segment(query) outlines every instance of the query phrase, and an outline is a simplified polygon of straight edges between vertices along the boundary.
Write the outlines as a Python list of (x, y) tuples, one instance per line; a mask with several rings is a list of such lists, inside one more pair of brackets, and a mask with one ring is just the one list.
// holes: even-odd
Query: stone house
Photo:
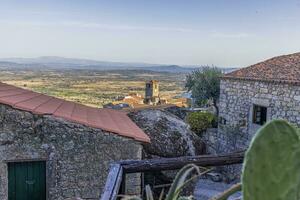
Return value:
[[(106, 181), (110, 163), (114, 161), (129, 159), (142, 159), (142, 143), (149, 143), (149, 137), (129, 119), (126, 113), (108, 109), (98, 109), (59, 99), (1, 83), (0, 84), (0, 200), (24, 199), (41, 200), (45, 199), (54, 200), (79, 198), (92, 200), (98, 199)], [(128, 180), (132, 183), (140, 184), (139, 176), (134, 176), (135, 180)], [(134, 190), (135, 186), (131, 184), (127, 191)]]
[[(218, 130), (210, 129), (203, 135), (203, 140), (207, 146), (207, 152), (212, 154), (219, 153), (225, 153), (246, 150), (253, 136), (256, 132), (263, 124), (272, 119), (284, 119), (300, 127), (300, 52), (295, 54), (279, 56), (267, 60), (226, 74), (221, 78), (220, 89), (219, 112), (219, 121)], [(227, 181), (239, 181), (242, 165), (235, 166), (223, 167), (221, 171), (225, 176), (223, 178)]]
[(228, 147), (228, 151), (240, 150), (246, 148), (255, 132), (265, 123), (272, 119), (285, 119), (294, 124), (300, 126), (300, 52), (293, 54), (275, 57), (251, 66), (234, 71), (223, 76), (221, 81), (220, 104), (219, 102), (220, 111), (219, 115), (220, 119), (219, 128), (219, 134), (230, 136), (226, 141), (229, 143), (223, 145)]

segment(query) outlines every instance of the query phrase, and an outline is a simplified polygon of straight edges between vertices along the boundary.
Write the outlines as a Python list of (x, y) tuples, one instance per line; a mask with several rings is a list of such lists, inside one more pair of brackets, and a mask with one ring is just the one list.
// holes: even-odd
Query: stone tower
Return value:
[(146, 81), (145, 94), (145, 103), (150, 104), (155, 104), (159, 103), (159, 82), (156, 80), (151, 80), (147, 82)]

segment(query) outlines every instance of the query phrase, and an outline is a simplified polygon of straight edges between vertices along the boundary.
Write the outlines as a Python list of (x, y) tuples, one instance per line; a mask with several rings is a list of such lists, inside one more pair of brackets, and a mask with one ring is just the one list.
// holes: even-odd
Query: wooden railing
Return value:
[(244, 152), (237, 152), (235, 153), (226, 154), (218, 155), (210, 155), (194, 156), (171, 158), (156, 159), (146, 160), (138, 160), (122, 161), (112, 164), (108, 176), (107, 181), (100, 200), (116, 200), (119, 193), (124, 187), (125, 181), (125, 174), (132, 173), (138, 173), (142, 172), (153, 171), (174, 170), (179, 169), (188, 164), (192, 163), (196, 165), (204, 167), (213, 166), (222, 166), (235, 164), (239, 164), (243, 162)]

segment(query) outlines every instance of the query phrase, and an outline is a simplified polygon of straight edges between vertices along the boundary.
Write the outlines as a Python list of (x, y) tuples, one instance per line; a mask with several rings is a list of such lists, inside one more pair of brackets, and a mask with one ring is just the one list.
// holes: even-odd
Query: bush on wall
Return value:
[(193, 113), (189, 113), (187, 117), (187, 121), (190, 126), (192, 131), (193, 131), (197, 134), (201, 134), (209, 128), (214, 127), (216, 126), (217, 122), (216, 116), (211, 113), (207, 112), (191, 112)]

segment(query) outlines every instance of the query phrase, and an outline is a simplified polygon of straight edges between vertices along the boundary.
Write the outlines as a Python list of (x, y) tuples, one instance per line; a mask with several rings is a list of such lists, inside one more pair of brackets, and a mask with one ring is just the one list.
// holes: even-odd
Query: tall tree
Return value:
[(219, 111), (217, 101), (218, 103), (220, 92), (220, 78), (222, 74), (221, 70), (216, 67), (204, 67), (202, 68), (194, 71), (186, 77), (186, 82), (185, 86), (187, 90), (192, 92), (193, 99), (194, 97), (195, 99), (197, 104), (200, 104), (210, 99), (212, 99), (218, 114)]

